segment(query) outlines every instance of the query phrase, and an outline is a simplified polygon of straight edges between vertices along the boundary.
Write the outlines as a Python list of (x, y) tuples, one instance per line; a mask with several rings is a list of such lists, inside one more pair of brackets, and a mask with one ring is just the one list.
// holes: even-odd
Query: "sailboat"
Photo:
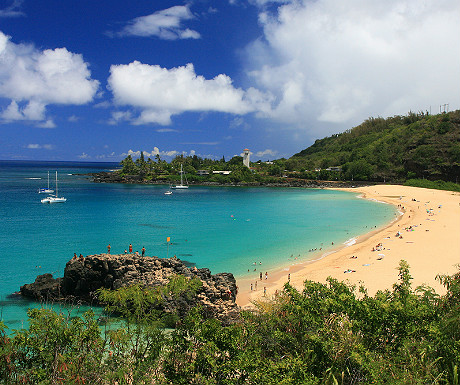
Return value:
[(58, 185), (57, 170), (56, 173), (56, 194), (54, 195), (50, 195), (47, 197), (41, 200), (41, 203), (61, 203), (66, 202), (66, 198), (58, 196)]
[[(186, 183), (184, 186), (183, 180), (183, 176), (184, 174), (183, 170), (183, 166), (181, 163), (181, 169), (180, 173), (181, 177), (181, 181), (180, 185), (171, 186), (171, 188), (176, 189), (187, 189), (189, 187)], [(186, 182), (187, 184), (187, 179)]]
[(173, 193), (171, 190), (172, 186), (171, 188), (171, 184), (170, 183), (169, 188), (164, 194), (165, 195), (172, 195)]
[(48, 187), (46, 188), (40, 188), (38, 191), (38, 193), (52, 193), (55, 191), (51, 189), (50, 190), (49, 177), (49, 170), (48, 172)]

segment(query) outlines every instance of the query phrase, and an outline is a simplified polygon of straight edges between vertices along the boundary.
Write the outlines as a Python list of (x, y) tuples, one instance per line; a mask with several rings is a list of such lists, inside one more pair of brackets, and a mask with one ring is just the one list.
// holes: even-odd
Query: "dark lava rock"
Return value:
[(52, 275), (49, 273), (37, 276), (34, 283), (26, 284), (21, 287), (21, 294), (25, 297), (34, 299), (42, 301), (51, 301), (60, 298), (62, 298), (61, 291), (62, 278), (54, 279)]
[(181, 260), (174, 258), (165, 259), (154, 257), (142, 257), (136, 254), (123, 254), (119, 255), (100, 254), (88, 256), (84, 258), (74, 258), (67, 263), (64, 272), (64, 277), (55, 279), (50, 273), (38, 276), (34, 283), (28, 284), (21, 287), (21, 295), (37, 300), (58, 301), (69, 301), (99, 304), (95, 291), (100, 288), (115, 289), (136, 284), (141, 284), (150, 287), (167, 284), (171, 276), (182, 275), (189, 278), (196, 277), (202, 281), (202, 287), (194, 297), (190, 298), (185, 295), (177, 297), (164, 298), (161, 311), (174, 312), (183, 317), (193, 306), (200, 305), (206, 318), (217, 318), (225, 324), (231, 323), (238, 319), (239, 309), (235, 302), (237, 291), (236, 281), (233, 275), (229, 273), (223, 273), (212, 275), (208, 269), (189, 268)]

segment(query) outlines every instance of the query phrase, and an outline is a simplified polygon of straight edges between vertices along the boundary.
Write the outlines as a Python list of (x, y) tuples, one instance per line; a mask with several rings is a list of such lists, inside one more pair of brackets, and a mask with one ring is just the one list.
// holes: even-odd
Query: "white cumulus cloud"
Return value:
[(35, 120), (39, 121), (45, 119), (45, 106), (44, 104), (34, 100), (32, 100), (20, 107), (16, 101), (12, 100), (11, 102), (2, 113), (1, 115), (3, 119), (8, 121), (23, 120)]
[(46, 119), (46, 106), (50, 104), (79, 105), (92, 101), (99, 87), (99, 81), (91, 79), (90, 72), (81, 55), (70, 52), (65, 48), (49, 49), (41, 51), (30, 45), (13, 43), (10, 37), (0, 32), (0, 97), (11, 100), (9, 106), (1, 112), (1, 117), (5, 120), (24, 120), (41, 121)]
[(188, 6), (174, 6), (164, 10), (162, 10), (146, 16), (142, 16), (131, 20), (128, 24), (118, 35), (123, 36), (137, 36), (146, 37), (155, 36), (161, 39), (169, 40), (184, 39), (199, 39), (200, 35), (197, 31), (186, 28), (183, 25), (183, 21), (193, 19), (194, 17)]
[(25, 16), (24, 12), (21, 9), (21, 5), (22, 7), (23, 0), (12, 0), (10, 5), (9, 5), (2, 9), (0, 9), (0, 18), (8, 18), (12, 17)]
[(338, 0), (296, 0), (282, 2), (263, 0), (255, 0), (259, 7), (259, 19), (264, 31), (264, 38), (253, 42), (247, 50), (251, 73), (257, 87), (271, 92), (277, 98), (272, 110), (267, 110), (266, 116), (300, 127), (307, 127), (338, 124), (345, 128), (370, 116), (389, 116), (436, 107), (443, 103), (449, 103), (456, 108), (460, 108), (460, 94), (457, 89), (460, 82), (460, 45), (457, 40), (460, 35), (460, 3), (456, 0), (390, 0), (383, 2), (352, 0), (345, 2)]
[(256, 152), (255, 155), (258, 158), (263, 158), (269, 156), (273, 158), (274, 157), (278, 154), (278, 151), (269, 149), (267, 149), (265, 150)]
[(56, 126), (56, 125), (52, 119), (48, 119), (48, 120), (38, 123), (38, 125), (36, 126), (43, 128), (55, 128)]
[(33, 144), (29, 144), (26, 146), (24, 146), (28, 149), (43, 149), (50, 150), (54, 149), (54, 146), (50, 144), (35, 144), (31, 143)]
[(255, 89), (244, 90), (233, 86), (231, 78), (223, 74), (218, 75), (212, 79), (206, 79), (202, 76), (197, 75), (192, 64), (171, 69), (163, 68), (157, 65), (149, 65), (135, 61), (127, 65), (112, 65), (108, 82), (116, 105), (133, 107), (141, 112), (137, 117), (131, 117), (130, 112), (117, 112), (121, 119), (130, 120), (134, 124), (156, 123), (163, 125), (171, 124), (171, 116), (188, 111), (215, 111), (242, 115), (247, 113), (269, 109), (269, 97)]
[[(160, 157), (174, 157), (178, 155), (188, 156), (192, 156), (196, 154), (196, 150), (190, 150), (190, 152), (182, 151), (182, 152), (175, 150), (160, 151), (160, 149), (159, 148), (155, 146), (151, 151), (142, 151), (143, 154), (145, 158), (149, 157), (153, 159), (156, 155), (160, 155)], [(129, 155), (134, 158), (139, 158), (141, 153), (141, 151), (134, 151), (130, 149), (126, 153), (122, 153), (120, 157), (125, 157)]]
[(178, 130), (170, 128), (160, 128), (162, 129), (157, 129), (156, 132), (163, 133), (174, 132), (178, 132)]

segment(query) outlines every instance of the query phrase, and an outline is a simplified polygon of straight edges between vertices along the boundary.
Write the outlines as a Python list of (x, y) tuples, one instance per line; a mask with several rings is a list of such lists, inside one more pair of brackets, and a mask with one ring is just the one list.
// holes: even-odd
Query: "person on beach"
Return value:
[(108, 244), (107, 249), (107, 254), (110, 254), (111, 250), (111, 246), (112, 245)]
[(266, 281), (268, 278), (268, 274), (269, 273), (265, 272), (265, 277)]
[(259, 276), (261, 281), (262, 279), (262, 272), (261, 271)]
[(131, 243), (130, 245), (129, 243), (129, 253), (132, 253), (133, 248)]
[(256, 279), (255, 284), (255, 289), (257, 292), (257, 287), (258, 283)]
[(141, 248), (142, 257), (144, 257), (145, 253), (146, 250), (144, 246), (143, 246), (142, 250)]
[(264, 287), (264, 293), (263, 295), (265, 298), (266, 294), (266, 287)]
[(290, 281), (290, 272), (288, 275), (288, 281)]
[(250, 288), (252, 292), (253, 290), (253, 284), (251, 282)]

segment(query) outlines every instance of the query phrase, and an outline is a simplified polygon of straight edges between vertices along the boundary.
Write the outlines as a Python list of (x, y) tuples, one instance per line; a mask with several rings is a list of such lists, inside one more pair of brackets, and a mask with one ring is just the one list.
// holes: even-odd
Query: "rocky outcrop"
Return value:
[(61, 290), (62, 278), (55, 279), (52, 274), (47, 273), (42, 275), (37, 276), (35, 282), (30, 284), (26, 284), (21, 287), (21, 294), (28, 298), (37, 299), (43, 301), (50, 301), (61, 297)]
[(111, 255), (107, 254), (99, 254), (70, 260), (66, 265), (63, 278), (54, 279), (50, 273), (38, 276), (34, 283), (21, 286), (21, 294), (26, 297), (38, 300), (57, 301), (69, 301), (99, 304), (95, 291), (100, 288), (115, 289), (136, 284), (140, 284), (150, 287), (167, 284), (171, 276), (182, 275), (189, 278), (196, 277), (201, 280), (202, 286), (194, 297), (183, 296), (165, 297), (161, 304), (161, 310), (168, 312), (175, 312), (180, 316), (184, 316), (194, 305), (200, 305), (206, 318), (217, 318), (228, 324), (237, 319), (239, 310), (235, 302), (237, 291), (236, 281), (232, 274), (228, 273), (211, 274), (209, 269), (204, 268), (200, 269), (187, 267), (183, 262), (176, 258), (165, 259), (154, 257), (144, 257), (134, 254)]
[(123, 175), (117, 171), (112, 171), (108, 172), (102, 171), (104, 172), (92, 173), (89, 174), (94, 182), (99, 183), (128, 183), (126, 184), (134, 183), (136, 184), (143, 183), (143, 178), (139, 175)]

